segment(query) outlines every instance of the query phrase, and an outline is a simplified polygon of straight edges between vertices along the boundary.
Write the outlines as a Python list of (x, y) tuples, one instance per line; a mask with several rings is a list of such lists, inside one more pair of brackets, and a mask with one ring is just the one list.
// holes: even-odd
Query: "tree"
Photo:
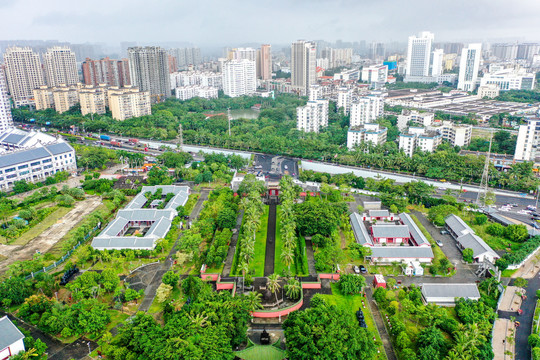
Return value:
[(486, 232), (491, 235), (496, 236), (503, 236), (505, 231), (505, 227), (502, 225), (498, 223), (492, 223), (486, 227)]
[(58, 204), (59, 205), (65, 207), (70, 207), (74, 205), (75, 200), (72, 196), (65, 194), (67, 195), (59, 195), (56, 197), (56, 201)]
[(325, 247), (330, 243), (330, 239), (329, 238), (319, 234), (315, 234), (311, 239), (312, 243), (313, 244), (318, 247)]
[(484, 214), (476, 214), (475, 217), (475, 224), (480, 225), (482, 225), (486, 223), (488, 219), (486, 215)]
[(178, 282), (180, 275), (175, 273), (174, 271), (170, 270), (163, 275), (162, 280), (163, 283), (168, 285), (172, 287), (176, 286)]
[(467, 248), (462, 251), (463, 258), (467, 263), (472, 263), (473, 261), (473, 250), (471, 248)]
[(124, 298), (126, 302), (130, 302), (137, 299), (141, 298), (143, 293), (141, 292), (137, 292), (136, 290), (129, 288), (125, 290)]
[(172, 286), (168, 285), (164, 283), (161, 283), (157, 289), (156, 292), (156, 300), (160, 303), (162, 304), (169, 300), (171, 295), (172, 295)]
[(233, 229), (236, 225), (236, 212), (232, 209), (228, 207), (226, 207), (219, 212), (218, 215), (216, 223), (220, 229), (226, 229), (224, 228)]
[(350, 315), (343, 310), (333, 306), (329, 306), (320, 301), (317, 306), (301, 311), (292, 312), (283, 324), (284, 333), (287, 340), (287, 358), (292, 360), (303, 359), (359, 359), (364, 360), (373, 359), (376, 349), (372, 336), (366, 329), (360, 328)]
[(351, 295), (361, 293), (362, 289), (366, 282), (364, 276), (359, 276), (355, 274), (342, 274), (338, 283), (341, 292), (346, 295)]
[(286, 294), (289, 298), (293, 300), (297, 300), (300, 296), (302, 289), (301, 285), (299, 281), (293, 278), (292, 277), (284, 287)]
[(183, 280), (181, 284), (183, 293), (188, 297), (192, 299), (196, 299), (203, 287), (203, 280), (198, 277), (190, 276)]
[(505, 228), (504, 232), (504, 236), (509, 240), (517, 242), (524, 242), (528, 237), (528, 231), (525, 225), (519, 225), (515, 224), (513, 225), (509, 225)]
[(417, 341), (417, 345), (420, 350), (419, 358), (423, 360), (439, 359), (444, 357), (446, 353), (448, 345), (441, 330), (434, 326), (430, 326), (421, 331), (418, 337)]
[(267, 279), (267, 286), (270, 291), (274, 294), (276, 298), (276, 302), (278, 302), (277, 293), (281, 287), (280, 283), (279, 282), (280, 278), (278, 274), (272, 273)]
[(252, 291), (245, 295), (245, 300), (250, 311), (255, 311), (263, 308), (262, 303), (262, 294), (257, 292)]
[(528, 281), (521, 277), (519, 277), (515, 279), (513, 285), (520, 288), (526, 288), (528, 285)]

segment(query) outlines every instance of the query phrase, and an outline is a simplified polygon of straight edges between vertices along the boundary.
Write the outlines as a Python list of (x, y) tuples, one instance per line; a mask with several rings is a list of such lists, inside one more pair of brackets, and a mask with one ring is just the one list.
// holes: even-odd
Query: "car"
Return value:
[(365, 266), (364, 265), (360, 265), (359, 268), (361, 273), (366, 274), (367, 274), (367, 270)]
[(354, 265), (356, 266), (353, 266), (353, 269), (356, 274), (360, 274), (360, 270), (358, 266)]
[(448, 232), (447, 230), (441, 230), (440, 233), (441, 235), (445, 235), (449, 233)]
[(436, 244), (440, 247), (443, 247), (443, 243), (439, 240), (436, 240)]
[(287, 170), (288, 169), (288, 165), (284, 165), (284, 169)]

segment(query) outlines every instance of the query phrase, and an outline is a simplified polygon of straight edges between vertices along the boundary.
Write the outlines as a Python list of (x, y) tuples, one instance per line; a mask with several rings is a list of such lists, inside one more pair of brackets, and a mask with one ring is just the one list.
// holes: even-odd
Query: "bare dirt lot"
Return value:
[(93, 196), (76, 203), (73, 209), (46, 230), (23, 246), (11, 245), (0, 245), (0, 257), (4, 256), (8, 258), (0, 263), (0, 273), (6, 271), (9, 265), (16, 261), (23, 260), (30, 260), (37, 250), (42, 253), (46, 252), (60, 240), (74, 227), (89, 214), (97, 208), (101, 203), (100, 197)]

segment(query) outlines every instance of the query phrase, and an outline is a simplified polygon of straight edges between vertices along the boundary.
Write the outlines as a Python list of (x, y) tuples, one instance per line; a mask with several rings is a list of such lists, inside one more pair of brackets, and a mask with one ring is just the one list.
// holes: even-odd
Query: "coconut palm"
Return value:
[(190, 319), (192, 323), (199, 327), (204, 327), (208, 324), (207, 323), (208, 316), (204, 315), (204, 313), (199, 313), (194, 316), (193, 316), (190, 314), (188, 314), (188, 318)]
[(281, 286), (279, 282), (280, 278), (278, 274), (274, 273), (267, 278), (267, 286), (270, 291), (275, 295), (276, 299), (276, 303), (278, 302), (277, 293)]
[(288, 247), (283, 247), (283, 249), (281, 255), (281, 261), (287, 266), (289, 271), (290, 271), (290, 266), (292, 263), (294, 259), (294, 252), (292, 248)]
[(264, 308), (263, 307), (261, 302), (262, 300), (262, 294), (261, 294), (257, 292), (249, 292), (245, 297), (246, 302), (249, 310), (252, 312), (256, 310)]
[(242, 281), (242, 292), (244, 292), (244, 283), (247, 272), (248, 274), (249, 268), (248, 262), (244, 261), (240, 264), (240, 271), (241, 271), (243, 276)]
[(294, 300), (298, 299), (302, 290), (301, 289), (301, 285), (299, 281), (293, 278), (289, 280), (287, 285), (285, 285), (286, 294), (289, 298)]

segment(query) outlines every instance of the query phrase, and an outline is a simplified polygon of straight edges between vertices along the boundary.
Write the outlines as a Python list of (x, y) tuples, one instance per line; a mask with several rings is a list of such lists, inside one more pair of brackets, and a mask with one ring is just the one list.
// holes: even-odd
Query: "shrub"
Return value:
[(496, 223), (494, 223), (487, 226), (486, 231), (489, 234), (495, 236), (503, 236), (505, 229), (503, 225)]
[(342, 274), (338, 283), (338, 284), (342, 293), (348, 295), (357, 294), (361, 292), (363, 287), (366, 282), (364, 277), (353, 274)]

